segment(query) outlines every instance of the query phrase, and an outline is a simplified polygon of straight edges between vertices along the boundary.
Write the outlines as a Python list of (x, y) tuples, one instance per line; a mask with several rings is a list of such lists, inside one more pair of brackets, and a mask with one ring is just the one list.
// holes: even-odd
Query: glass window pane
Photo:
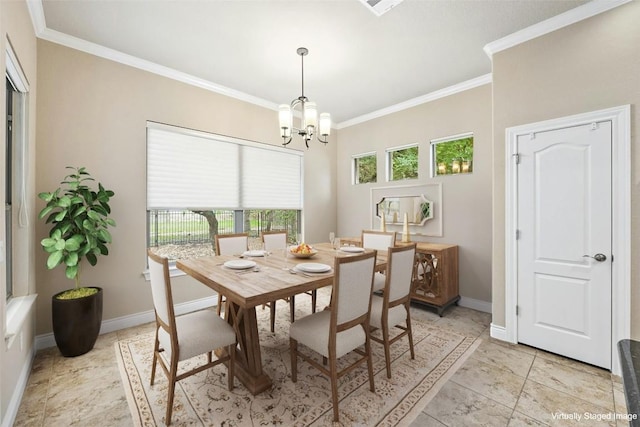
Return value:
[(432, 168), (433, 172), (433, 176), (471, 173), (473, 170), (473, 135), (469, 135), (461, 138), (448, 139), (432, 141), (432, 159), (433, 163)]
[(389, 174), (389, 180), (393, 181), (418, 178), (418, 146), (414, 146), (406, 148), (390, 151), (388, 152), (390, 169)]
[[(295, 243), (301, 227), (301, 210), (275, 210), (267, 209), (239, 211), (216, 209), (210, 210), (147, 210), (148, 220), (148, 247), (154, 248), (154, 252), (173, 260), (215, 255), (215, 234), (231, 234), (239, 232), (248, 232), (250, 242), (259, 240), (262, 231), (286, 230), (288, 235), (288, 242)], [(242, 223), (236, 225), (236, 217)]]
[(354, 158), (355, 166), (354, 165), (355, 172), (355, 184), (369, 183), (373, 183), (377, 182), (377, 162), (376, 155), (375, 154), (369, 155)]

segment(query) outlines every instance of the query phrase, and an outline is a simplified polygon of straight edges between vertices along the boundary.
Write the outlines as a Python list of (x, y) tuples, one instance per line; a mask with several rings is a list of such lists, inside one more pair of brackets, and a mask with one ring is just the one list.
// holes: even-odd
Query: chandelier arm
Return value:
[(327, 138), (326, 137), (323, 141), (319, 135), (316, 135), (317, 140), (322, 143), (324, 144), (328, 144), (328, 142), (329, 142)]
[(282, 145), (285, 146), (289, 144), (292, 140), (292, 136), (290, 136), (288, 140), (285, 141), (287, 142), (283, 142)]

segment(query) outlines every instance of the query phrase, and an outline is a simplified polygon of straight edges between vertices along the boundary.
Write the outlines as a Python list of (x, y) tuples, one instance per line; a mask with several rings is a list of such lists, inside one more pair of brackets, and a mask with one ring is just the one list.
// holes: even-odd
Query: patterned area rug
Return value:
[[(180, 381), (176, 386), (172, 425), (207, 426), (333, 426), (329, 379), (307, 363), (298, 360), (298, 383), (292, 383), (290, 371), (288, 304), (281, 300), (278, 304), (275, 334), (269, 331), (269, 310), (257, 307), (264, 370), (273, 381), (273, 388), (254, 397), (236, 378), (234, 391), (227, 390), (226, 367), (218, 366)], [(414, 320), (412, 320), (416, 359), (411, 360), (407, 340), (403, 339), (391, 346), (392, 368), (392, 379), (387, 379), (382, 345), (372, 341), (376, 393), (369, 391), (368, 377), (365, 363), (339, 380), (340, 414), (340, 426), (386, 426), (409, 425), (446, 381), (464, 362), (480, 343), (476, 340)], [(163, 371), (158, 368), (154, 387), (149, 385), (154, 335), (150, 333), (114, 343), (121, 374), (135, 426), (165, 425), (167, 381)], [(310, 313), (310, 298), (301, 295), (296, 302), (296, 319)], [(328, 292), (318, 294), (318, 307), (324, 307), (328, 300)], [(205, 356), (183, 362), (181, 366), (203, 362)], [(348, 355), (339, 360), (347, 360)]]

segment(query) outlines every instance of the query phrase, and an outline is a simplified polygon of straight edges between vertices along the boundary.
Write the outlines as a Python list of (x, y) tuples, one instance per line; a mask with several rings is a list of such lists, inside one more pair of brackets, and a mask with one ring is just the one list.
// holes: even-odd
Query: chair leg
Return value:
[(314, 289), (312, 292), (311, 296), (312, 300), (312, 313), (316, 313), (317, 295), (317, 290)]
[(220, 294), (218, 294), (217, 312), (218, 316), (220, 316), (221, 312), (223, 296)]
[[(373, 367), (371, 347), (371, 341), (368, 335), (367, 335), (365, 343), (365, 350), (367, 355), (368, 375), (369, 375), (370, 389), (371, 392), (375, 393), (374, 376), (373, 371)], [(371, 332), (367, 331), (367, 334)]]
[(409, 312), (409, 307), (407, 307), (407, 316), (406, 320), (407, 326), (407, 333), (409, 342), (411, 359), (415, 359), (414, 347), (413, 340), (412, 331), (411, 320)]
[(270, 328), (271, 332), (274, 332), (275, 326), (276, 305), (276, 301), (273, 301), (269, 303), (270, 307)]
[(330, 354), (329, 360), (330, 378), (332, 395), (333, 413), (334, 417), (332, 421), (337, 422), (339, 421), (338, 390), (337, 364), (335, 354)]
[(232, 391), (234, 387), (234, 382), (235, 368), (234, 370), (235, 361), (236, 343), (230, 345), (228, 351), (229, 355), (228, 368), (228, 387), (229, 391)]
[(177, 371), (177, 367), (178, 363), (177, 358), (174, 359), (175, 355), (172, 354), (172, 359), (170, 363), (170, 368), (169, 372), (168, 385), (167, 390), (168, 388), (167, 405), (166, 416), (165, 421), (166, 425), (170, 425), (173, 406), (174, 397), (176, 380)]
[(382, 327), (383, 342), (385, 357), (386, 370), (387, 374), (387, 378), (391, 378), (390, 354), (390, 348), (389, 331), (388, 324), (383, 324)]
[(292, 324), (295, 320), (295, 296), (291, 296), (289, 300), (290, 306), (290, 321)]
[(292, 382), (297, 382), (297, 345), (298, 345), (297, 341), (291, 338), (290, 339), (290, 350), (291, 370), (291, 374)]
[(168, 386), (168, 391), (167, 406), (165, 419), (165, 423), (167, 426), (171, 424), (171, 419), (173, 406), (173, 402), (175, 389), (175, 381), (171, 381)]
[(150, 385), (153, 386), (154, 384), (155, 375), (157, 362), (159, 347), (158, 334), (158, 330), (156, 327), (156, 334), (154, 348), (152, 366)]

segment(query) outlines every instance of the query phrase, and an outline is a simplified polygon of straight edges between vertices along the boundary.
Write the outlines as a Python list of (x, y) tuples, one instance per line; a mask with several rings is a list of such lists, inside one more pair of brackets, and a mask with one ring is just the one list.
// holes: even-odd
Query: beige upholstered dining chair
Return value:
[[(215, 245), (216, 255), (236, 255), (243, 254), (248, 248), (248, 233), (236, 233), (238, 234), (215, 235)], [(223, 295), (219, 293), (218, 296), (217, 313), (220, 315), (223, 302), (225, 300)]]
[[(390, 345), (405, 336), (408, 337), (411, 359), (415, 359), (410, 314), (410, 294), (414, 271), (414, 262), (416, 251), (416, 243), (402, 247), (388, 247), (387, 267), (385, 277), (385, 284), (382, 296), (373, 295), (371, 307), (370, 322), (372, 329), (381, 329), (382, 340), (372, 335), (371, 339), (384, 345), (387, 378), (391, 378)], [(394, 326), (404, 331), (391, 339), (389, 329)], [(406, 322), (406, 326), (401, 325)]]
[[(156, 322), (156, 329), (150, 385), (154, 385), (156, 367), (158, 362), (168, 378), (168, 393), (165, 423), (170, 425), (173, 406), (174, 393), (176, 382), (224, 362), (228, 362), (228, 387), (231, 392), (234, 385), (234, 364), (236, 344), (237, 343), (235, 331), (228, 323), (211, 310), (205, 310), (193, 312), (176, 317), (174, 311), (169, 272), (168, 260), (149, 251), (148, 256), (150, 278)], [(178, 374), (178, 362), (207, 353), (207, 362), (189, 371)], [(227, 348), (227, 355), (213, 361), (212, 352), (222, 348)]]
[[(350, 257), (336, 257), (334, 263), (334, 278), (330, 308), (304, 317), (291, 324), (290, 329), (290, 347), (292, 382), (297, 382), (297, 358), (299, 357), (308, 362), (330, 378), (332, 397), (334, 421), (339, 421), (338, 397), (338, 379), (362, 363), (367, 362), (370, 387), (371, 392), (375, 391), (369, 333), (369, 316), (371, 304), (373, 277), (376, 260), (376, 250)], [(299, 343), (318, 353), (328, 360), (328, 369), (298, 349)], [(361, 355), (354, 363), (338, 371), (337, 359), (353, 351)], [(360, 347), (364, 346), (364, 352)]]
[[(363, 248), (375, 249), (383, 253), (386, 253), (388, 248), (395, 246), (396, 236), (396, 232), (388, 232), (369, 230), (363, 230), (361, 236), (361, 243)], [(374, 283), (373, 288), (374, 292), (380, 291), (384, 288), (385, 282), (385, 275), (381, 273), (376, 273), (374, 276)]]

